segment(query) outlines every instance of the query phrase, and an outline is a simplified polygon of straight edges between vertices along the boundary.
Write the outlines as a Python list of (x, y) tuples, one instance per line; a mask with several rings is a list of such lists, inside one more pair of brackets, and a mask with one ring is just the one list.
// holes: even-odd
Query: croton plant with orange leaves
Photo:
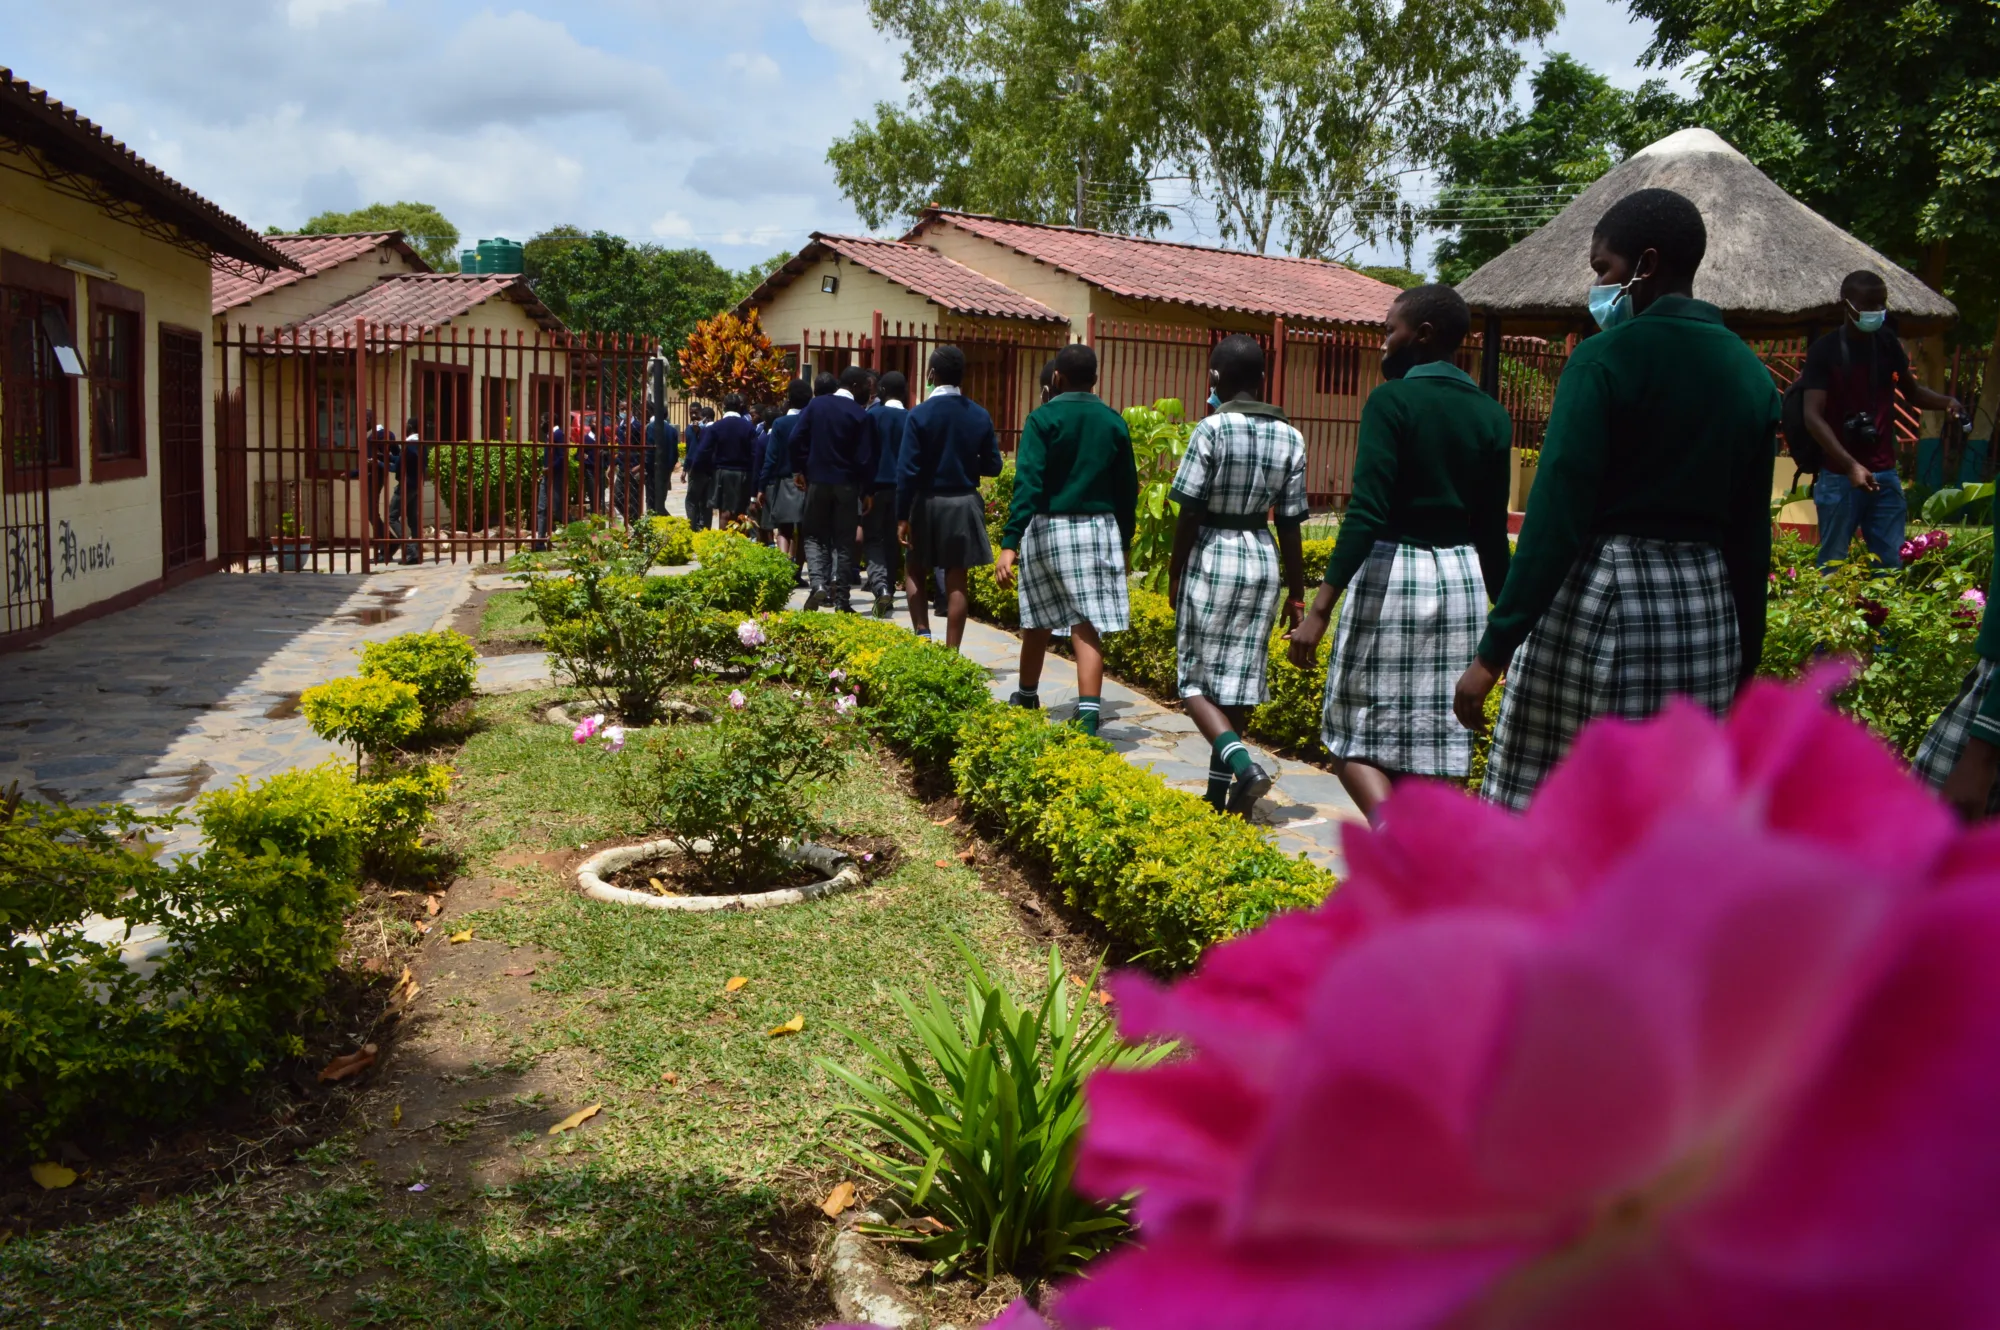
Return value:
[(740, 393), (752, 404), (775, 402), (784, 396), (789, 376), (784, 358), (763, 331), (755, 308), (740, 318), (725, 310), (696, 325), (678, 356), (682, 378), (690, 397), (717, 402), (731, 392)]

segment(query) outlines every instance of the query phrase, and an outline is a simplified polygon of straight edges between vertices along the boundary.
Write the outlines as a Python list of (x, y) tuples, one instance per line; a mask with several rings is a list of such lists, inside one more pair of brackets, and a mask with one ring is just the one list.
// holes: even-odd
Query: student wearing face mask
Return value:
[(1453, 689), (1484, 628), (1489, 595), (1498, 595), (1509, 564), (1507, 506), (1513, 426), (1505, 409), (1452, 361), (1471, 324), (1466, 302), (1448, 285), (1426, 285), (1402, 293), (1389, 310), (1383, 347), (1383, 382), (1362, 408), (1352, 496), (1314, 602), (1289, 639), (1288, 657), (1297, 668), (1312, 671), (1337, 598), (1347, 593), (1326, 678), (1321, 734), (1335, 772), (1361, 811), (1373, 821), (1394, 780), (1415, 776), (1464, 780), (1472, 769), (1472, 735), (1452, 714)]
[(1692, 298), (1692, 286), (1706, 247), (1706, 229), (1696, 205), (1674, 191), (1645, 188), (1614, 202), (1595, 227), (1589, 258), (1597, 279), (1588, 303), (1603, 332), (1580, 343), (1560, 378), (1518, 546), (1472, 662), (1455, 687), (1454, 710), (1467, 729), (1483, 729), (1483, 703), (1503, 673), (1508, 679), (1483, 789), (1487, 799), (1522, 810), (1584, 725), (1601, 716), (1648, 718), (1677, 696), (1721, 714), (1756, 668), (1762, 646), (1771, 529), (1768, 502), (1780, 400), (1768, 371), (1711, 304)]
[(1900, 548), (1905, 538), (1907, 511), (1894, 452), (1894, 409), (1897, 386), (1917, 407), (1965, 415), (1958, 400), (1926, 388), (1917, 381), (1903, 346), (1886, 324), (1888, 288), (1881, 274), (1861, 269), (1844, 277), (1840, 290), (1844, 316), (1842, 327), (1816, 340), (1809, 349), (1801, 376), (1804, 424), (1823, 450), (1825, 462), (1812, 487), (1820, 537), (1819, 566), (1845, 559), (1858, 530), (1878, 568), (1900, 567)]

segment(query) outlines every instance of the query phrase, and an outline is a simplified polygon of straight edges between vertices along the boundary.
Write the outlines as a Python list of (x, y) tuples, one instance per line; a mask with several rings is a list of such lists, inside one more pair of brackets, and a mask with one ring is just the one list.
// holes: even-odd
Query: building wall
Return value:
[[(46, 263), (71, 258), (117, 274), (115, 284), (144, 296), (141, 400), (146, 471), (142, 477), (95, 483), (91, 478), (91, 403), (87, 387), (75, 394), (80, 482), (52, 490), (50, 498), (53, 613), (63, 615), (160, 579), (164, 566), (159, 419), (159, 332), (162, 324), (195, 332), (203, 344), (204, 382), (211, 376), (209, 263), (114, 219), (93, 205), (60, 194), (33, 176), (31, 164), (0, 159), (0, 248)], [(79, 350), (89, 362), (90, 278), (76, 273), (73, 305)], [(202, 411), (203, 477), (214, 476), (214, 422), (212, 412)], [(216, 550), (215, 496), (211, 482), (207, 492), (209, 555)]]
[[(860, 337), (872, 334), (874, 312), (880, 311), (886, 325), (935, 324), (945, 314), (936, 304), (861, 266), (828, 254), (775, 294), (758, 312), (765, 334), (780, 348), (795, 349), (808, 333), (816, 344), (825, 334)], [(838, 277), (838, 291), (830, 295), (820, 290), (824, 277)]]
[(1073, 335), (1080, 340), (1092, 307), (1092, 288), (1082, 280), (1006, 247), (946, 223), (928, 228), (918, 240), (933, 249), (1055, 310), (1069, 320)]

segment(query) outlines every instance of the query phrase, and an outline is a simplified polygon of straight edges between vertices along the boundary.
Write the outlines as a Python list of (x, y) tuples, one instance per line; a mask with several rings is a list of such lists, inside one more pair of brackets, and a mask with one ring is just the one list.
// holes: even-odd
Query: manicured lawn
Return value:
[[(960, 861), (952, 828), (933, 825), (880, 751), (863, 748), (819, 805), (841, 834), (890, 836), (904, 849), (895, 870), (847, 897), (775, 911), (683, 916), (584, 901), (561, 870), (582, 845), (640, 831), (612, 798), (622, 758), (574, 746), (565, 728), (537, 723), (531, 695), (482, 701), (483, 725), (458, 756), (459, 781), (441, 831), (464, 861), (415, 969), (424, 989), (343, 1131), (290, 1163), (224, 1186), (142, 1205), (106, 1222), (29, 1236), (0, 1247), (0, 1325), (796, 1327), (832, 1318), (809, 1273), (812, 1247), (827, 1230), (816, 1203), (843, 1174), (827, 1145), (827, 1115), (839, 1097), (814, 1058), (849, 1056), (839, 1025), (901, 1038), (890, 989), (959, 982), (950, 929), (990, 963), (1032, 985), (1043, 955), (1016, 927), (1008, 905)], [(575, 1108), (603, 1106), (579, 1128), (551, 1137), (548, 1128)], [(698, 728), (644, 739), (704, 743)], [(767, 1034), (796, 1014), (805, 1017), (801, 1034)]]
[(479, 625), (479, 637), (482, 642), (497, 645), (538, 641), (543, 627), (525, 593), (519, 590), (506, 590), (493, 593), (486, 602)]

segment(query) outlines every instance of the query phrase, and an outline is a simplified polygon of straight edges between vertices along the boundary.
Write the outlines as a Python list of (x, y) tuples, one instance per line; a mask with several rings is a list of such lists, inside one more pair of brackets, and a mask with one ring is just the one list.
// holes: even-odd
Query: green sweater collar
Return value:
[(1287, 419), (1282, 409), (1274, 404), (1251, 400), (1234, 399), (1221, 403), (1218, 411), (1269, 417), (1283, 422)]
[(1640, 316), (1688, 320), (1720, 324), (1724, 322), (1722, 312), (1715, 305), (1684, 295), (1670, 294), (1657, 297)]
[(1064, 403), (1098, 402), (1102, 400), (1094, 392), (1086, 391), (1077, 391), (1058, 394), (1051, 397), (1045, 405), (1051, 406)]
[(1432, 361), (1415, 365), (1405, 372), (1405, 378), (1439, 378), (1477, 388), (1477, 383), (1470, 375), (1450, 361)]

